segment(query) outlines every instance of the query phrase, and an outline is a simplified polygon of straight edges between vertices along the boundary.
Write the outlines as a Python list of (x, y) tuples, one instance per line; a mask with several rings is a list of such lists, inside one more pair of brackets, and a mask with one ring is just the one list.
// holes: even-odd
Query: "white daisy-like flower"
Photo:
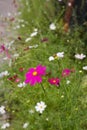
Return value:
[(6, 113), (5, 108), (5, 106), (1, 106), (0, 109), (0, 114), (2, 115)]
[(87, 70), (87, 66), (83, 66), (83, 70)]
[(64, 52), (59, 52), (56, 54), (58, 58), (63, 58), (64, 56)]
[(87, 56), (85, 55), (81, 53), (82, 54), (76, 54), (75, 57), (76, 59), (80, 59), (81, 60), (85, 58)]
[(5, 129), (11, 126), (10, 125), (7, 121), (7, 123), (4, 123), (1, 127), (1, 129)]
[(51, 31), (52, 30), (56, 30), (56, 27), (54, 23), (51, 23), (49, 27)]
[(31, 32), (30, 36), (33, 37), (37, 35), (39, 33), (36, 31), (32, 33)]
[(52, 57), (51, 55), (49, 58), (49, 61), (53, 61), (54, 59), (53, 55)]
[(42, 114), (45, 109), (47, 106), (42, 100), (41, 102), (37, 103), (35, 107), (35, 110), (41, 114)]
[(20, 88), (27, 86), (26, 85), (26, 83), (24, 81), (23, 83), (19, 83), (17, 86)]
[(27, 42), (31, 40), (32, 38), (30, 38), (30, 37), (26, 39), (25, 42)]
[(27, 122), (23, 124), (23, 128), (26, 129), (28, 127), (29, 123)]

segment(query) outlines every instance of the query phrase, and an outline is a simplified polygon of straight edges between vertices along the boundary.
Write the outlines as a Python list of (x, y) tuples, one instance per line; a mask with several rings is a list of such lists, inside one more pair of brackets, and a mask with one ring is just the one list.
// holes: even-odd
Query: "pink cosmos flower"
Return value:
[(16, 83), (20, 82), (21, 79), (20, 78), (16, 78), (15, 81)]
[(62, 76), (65, 77), (70, 75), (71, 71), (70, 69), (64, 69), (62, 72)]
[(42, 76), (46, 74), (46, 67), (41, 65), (39, 65), (35, 68), (30, 68), (26, 74), (25, 77), (26, 75), (25, 83), (28, 84), (28, 83), (32, 86), (36, 84), (37, 83), (41, 83), (42, 81)]
[(11, 56), (8, 52), (8, 50), (3, 43), (1, 46), (0, 44), (0, 53), (5, 52), (6, 56), (9, 58), (11, 58)]
[(52, 85), (54, 85), (59, 86), (60, 82), (60, 79), (58, 78), (51, 78), (47, 80), (49, 81), (48, 82)]

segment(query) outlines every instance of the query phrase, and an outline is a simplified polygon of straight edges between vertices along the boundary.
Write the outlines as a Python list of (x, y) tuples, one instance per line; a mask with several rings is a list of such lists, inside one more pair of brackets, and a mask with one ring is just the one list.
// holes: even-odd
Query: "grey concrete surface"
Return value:
[(13, 14), (17, 9), (17, 2), (14, 0), (0, 0), (0, 15), (2, 15), (8, 17), (9, 13), (9, 12)]

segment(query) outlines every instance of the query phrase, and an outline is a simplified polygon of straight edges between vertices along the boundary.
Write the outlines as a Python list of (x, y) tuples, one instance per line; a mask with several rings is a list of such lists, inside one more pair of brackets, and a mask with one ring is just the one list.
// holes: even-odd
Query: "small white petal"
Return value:
[(55, 30), (56, 28), (56, 27), (54, 23), (51, 23), (49, 27), (51, 31), (52, 30)]
[(24, 123), (23, 126), (24, 129), (28, 127), (29, 123)]
[(52, 57), (51, 55), (49, 58), (49, 61), (53, 61), (54, 59), (53, 55)]
[(83, 70), (87, 70), (87, 66), (85, 66), (84, 65)]
[(27, 42), (31, 40), (31, 38), (30, 37), (26, 39), (25, 42)]

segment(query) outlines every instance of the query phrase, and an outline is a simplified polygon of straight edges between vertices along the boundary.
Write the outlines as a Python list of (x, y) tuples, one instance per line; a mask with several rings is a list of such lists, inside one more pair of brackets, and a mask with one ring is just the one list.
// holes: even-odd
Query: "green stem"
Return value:
[(45, 94), (46, 92), (42, 83), (41, 82), (41, 86), (44, 92)]

